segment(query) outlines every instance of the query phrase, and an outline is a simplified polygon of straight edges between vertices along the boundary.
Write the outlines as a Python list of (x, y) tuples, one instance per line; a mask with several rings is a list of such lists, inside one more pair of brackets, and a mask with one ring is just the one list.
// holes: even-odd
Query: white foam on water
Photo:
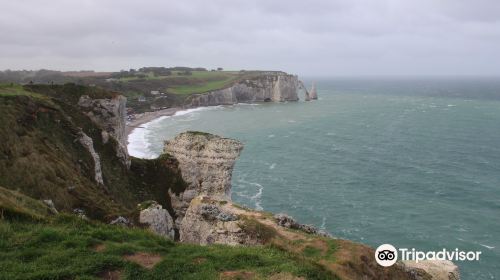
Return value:
[(263, 208), (261, 204), (261, 199), (263, 191), (263, 186), (257, 183), (249, 183), (252, 185), (256, 186), (258, 189), (257, 193), (251, 197), (250, 198), (255, 204), (255, 209), (261, 211), (263, 210)]
[[(236, 187), (241, 188), (244, 190), (235, 192), (238, 196), (246, 198), (253, 202), (255, 206), (254, 205), (255, 209), (260, 211), (263, 210), (262, 204), (261, 203), (261, 199), (264, 187), (258, 183), (254, 182), (250, 182), (243, 179), (238, 179), (238, 181), (237, 182), (241, 184)], [(248, 185), (252, 186), (257, 187), (257, 191), (255, 194), (251, 195), (249, 193)]]
[(271, 170), (275, 168), (276, 164), (277, 163), (272, 163), (269, 168)]
[(242, 106), (259, 106), (262, 104), (250, 103), (238, 103), (235, 105)]
[(208, 107), (200, 107), (194, 108), (178, 111), (172, 116), (181, 116), (186, 115), (191, 113), (196, 112), (202, 111), (209, 110), (217, 108), (221, 108), (221, 106), (212, 106)]
[(169, 117), (167, 116), (163, 116), (142, 125), (140, 127), (134, 128), (128, 137), (128, 143), (127, 147), (129, 155), (139, 158), (152, 159), (158, 156), (150, 150), (151, 143), (147, 141), (147, 135), (151, 132), (149, 129), (150, 126), (162, 121), (164, 119)]
[(322, 223), (319, 228), (319, 229), (324, 230), (326, 229), (326, 218), (324, 215), (322, 218)]
[(494, 249), (495, 247), (494, 246), (490, 246), (483, 244), (480, 243), (478, 244), (488, 249)]
[(178, 111), (172, 116), (162, 116), (148, 122), (144, 124), (140, 125), (140, 127), (134, 128), (128, 137), (128, 143), (127, 148), (130, 155), (139, 158), (150, 159), (155, 158), (159, 155), (150, 150), (151, 144), (146, 137), (152, 132), (152, 126), (154, 126), (167, 118), (183, 116), (196, 112), (220, 108), (223, 106), (212, 106), (210, 107), (201, 107), (189, 109)]

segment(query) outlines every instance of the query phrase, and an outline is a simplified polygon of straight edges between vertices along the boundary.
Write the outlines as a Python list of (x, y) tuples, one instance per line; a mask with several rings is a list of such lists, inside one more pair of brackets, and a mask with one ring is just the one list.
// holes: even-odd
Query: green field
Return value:
[(180, 75), (181, 71), (172, 71), (172, 75), (166, 76), (155, 76), (152, 72), (144, 73), (147, 76), (143, 78), (135, 77), (129, 77), (118, 79), (122, 82), (152, 81), (157, 80), (163, 82), (164, 90), (168, 93), (183, 95), (187, 95), (206, 92), (226, 87), (246, 75), (242, 72), (236, 71), (192, 71), (190, 75)]

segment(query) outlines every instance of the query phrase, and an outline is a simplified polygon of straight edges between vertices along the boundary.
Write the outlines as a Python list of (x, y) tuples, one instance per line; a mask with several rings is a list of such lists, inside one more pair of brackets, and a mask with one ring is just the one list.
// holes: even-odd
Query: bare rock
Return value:
[(80, 131), (78, 140), (89, 152), (94, 162), (94, 171), (95, 177), (94, 175), (95, 181), (99, 184), (104, 185), (102, 169), (101, 168), (101, 164), (99, 155), (97, 153), (94, 148), (92, 138), (91, 138), (82, 131)]
[(414, 261), (403, 261), (402, 263), (404, 268), (406, 272), (410, 275), (411, 279), (418, 280), (425, 280), (429, 279), (436, 280), (459, 280), (460, 276), (458, 267), (453, 262), (446, 260), (425, 260), (423, 261), (419, 261), (418, 263)]
[[(97, 124), (110, 136), (116, 139), (117, 143), (116, 150), (116, 154), (125, 166), (130, 167), (130, 161), (127, 150), (126, 128), (126, 98), (120, 95), (116, 95), (115, 97), (106, 99), (93, 99), (86, 95), (82, 95), (79, 100), (78, 104), (90, 119)], [(103, 134), (103, 142), (107, 143), (110, 138)]]
[(108, 143), (109, 139), (110, 136), (108, 132), (103, 130), (101, 133), (102, 141), (104, 144)]
[(253, 245), (260, 244), (260, 240), (246, 233), (241, 227), (238, 215), (229, 207), (225, 206), (226, 201), (222, 201), (212, 198), (204, 196), (200, 196), (192, 200), (180, 227), (180, 241), (183, 242), (199, 244), (203, 245), (212, 244), (243, 245)]
[(276, 219), (276, 223), (280, 226), (287, 228), (297, 229), (299, 228), (299, 224), (296, 222), (294, 218), (288, 215), (281, 213), (277, 214), (273, 217)]
[(47, 205), (49, 209), (52, 213), (53, 214), (57, 214), (59, 213), (54, 204), (52, 200), (50, 199), (46, 200), (43, 200), (43, 203)]
[(327, 232), (326, 231), (317, 229), (315, 226), (307, 224), (301, 224), (297, 222), (294, 218), (288, 215), (281, 213), (274, 215), (274, 218), (276, 222), (276, 224), (282, 227), (301, 230), (306, 233), (318, 235), (331, 238), (332, 236)]
[(173, 156), (179, 163), (182, 178), (188, 185), (187, 189), (183, 192), (177, 195), (170, 191), (171, 202), (177, 218), (175, 224), (179, 227), (182, 220), (193, 198), (199, 195), (206, 195), (219, 198), (223, 200), (230, 200), (231, 180), (234, 164), (242, 149), (243, 145), (238, 141), (209, 134), (200, 132), (186, 132), (178, 135), (172, 140), (165, 142), (164, 152)]
[(190, 105), (193, 107), (223, 105), (229, 105), (238, 103), (261, 102), (271, 101), (276, 102), (291, 101), (295, 101), (299, 100), (298, 95), (301, 85), (297, 76), (287, 74), (283, 72), (265, 72), (254, 77), (238, 82), (227, 88), (213, 91), (202, 94), (193, 95)]
[(74, 210), (73, 208), (73, 213), (77, 215), (80, 218), (84, 220), (88, 220), (88, 217), (87, 217), (84, 209), (79, 208), (75, 208)]
[(202, 195), (219, 196), (225, 198), (230, 198), (231, 185), (230, 185), (233, 167), (236, 159), (239, 155), (243, 147), (239, 141), (221, 137), (206, 133), (198, 132), (186, 132), (178, 135), (172, 140), (165, 142), (164, 152), (168, 153), (177, 159), (181, 171), (182, 177), (188, 184), (188, 190), (195, 191), (191, 195)]
[(145, 209), (140, 212), (139, 222), (148, 225), (151, 231), (160, 235), (174, 239), (175, 236), (174, 223), (172, 218), (166, 209), (165, 209), (159, 204), (154, 202)]
[(110, 222), (111, 225), (117, 225), (121, 226), (126, 227), (132, 226), (132, 223), (126, 218), (122, 216), (118, 216), (118, 217)]

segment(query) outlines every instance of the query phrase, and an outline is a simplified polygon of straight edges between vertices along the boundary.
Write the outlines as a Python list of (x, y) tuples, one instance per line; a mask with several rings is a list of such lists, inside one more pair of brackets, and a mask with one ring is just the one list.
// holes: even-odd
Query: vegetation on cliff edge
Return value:
[(123, 279), (243, 279), (267, 279), (284, 275), (302, 277), (309, 279), (336, 279), (334, 275), (327, 271), (321, 266), (301, 257), (271, 246), (257, 247), (235, 247), (218, 245), (203, 246), (175, 243), (141, 229), (133, 229), (107, 225), (96, 222), (83, 220), (75, 216), (67, 215), (59, 215), (54, 218), (41, 221), (9, 220), (0, 219), (0, 279), (100, 279), (113, 276)]
[[(70, 212), (74, 209), (83, 209), (89, 217), (108, 220), (119, 215), (129, 216), (139, 202), (150, 199), (158, 200), (165, 208), (170, 209), (169, 189), (178, 192), (185, 186), (178, 171), (175, 159), (167, 157), (149, 161), (133, 158), (131, 168), (127, 169), (121, 162), (116, 153), (117, 142), (112, 139), (105, 143), (101, 135), (105, 128), (100, 127), (81, 111), (77, 104), (81, 95), (88, 95), (95, 98), (111, 98), (116, 94), (100, 89), (70, 84), (66, 85), (32, 85), (24, 87), (13, 85), (0, 85), (0, 162), (0, 185), (8, 189), (17, 190), (35, 199), (51, 199), (57, 208)], [(104, 181), (104, 186), (96, 183), (94, 177), (94, 162), (89, 152), (79, 141), (80, 130), (92, 138), (94, 148), (99, 155)]]

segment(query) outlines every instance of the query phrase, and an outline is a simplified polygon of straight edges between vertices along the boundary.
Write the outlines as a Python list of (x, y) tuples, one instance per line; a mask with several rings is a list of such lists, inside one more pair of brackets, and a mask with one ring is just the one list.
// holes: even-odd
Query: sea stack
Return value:
[(310, 90), (309, 95), (310, 99), (315, 100), (319, 99), (318, 98), (316, 89), (315, 84), (313, 81), (311, 91)]
[(304, 91), (304, 100), (306, 101), (310, 101), (310, 99), (309, 92), (308, 92), (306, 87), (305, 86), (302, 81), (299, 81), (299, 89)]

